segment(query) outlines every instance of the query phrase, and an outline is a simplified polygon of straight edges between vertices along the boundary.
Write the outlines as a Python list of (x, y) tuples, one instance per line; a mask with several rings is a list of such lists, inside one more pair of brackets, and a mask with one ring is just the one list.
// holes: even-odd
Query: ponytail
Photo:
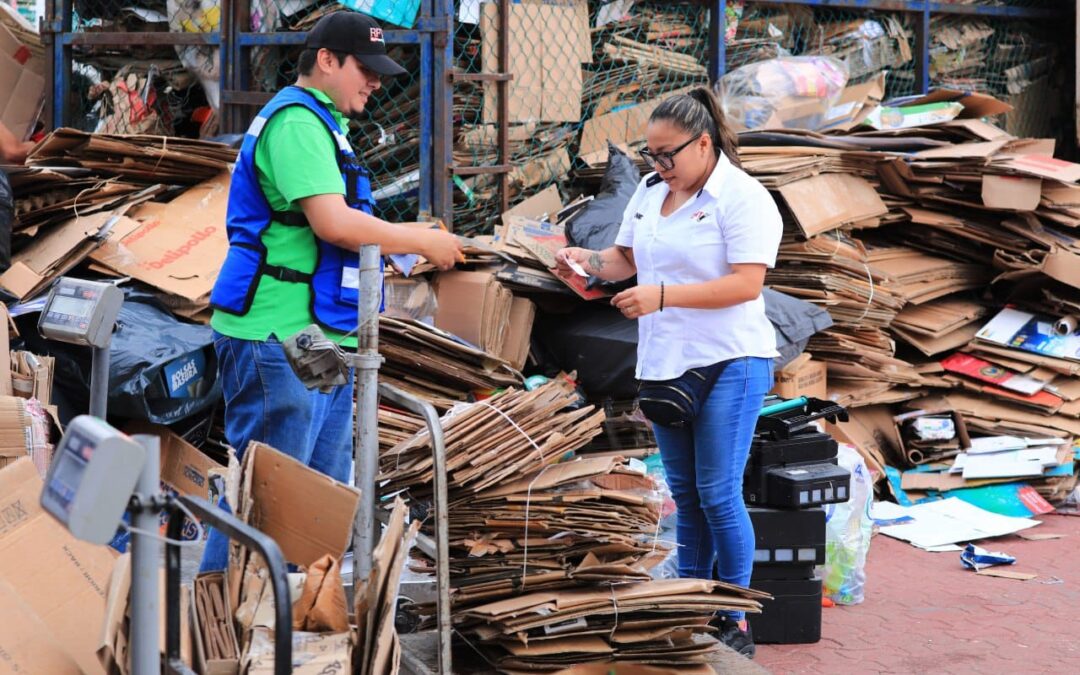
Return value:
[(686, 94), (673, 96), (665, 100), (655, 109), (650, 117), (650, 121), (667, 120), (691, 134), (709, 134), (718, 157), (721, 151), (734, 166), (741, 168), (738, 152), (738, 137), (728, 124), (717, 96), (708, 87), (698, 87)]
[(711, 134), (715, 146), (726, 155), (730, 162), (737, 167), (742, 168), (738, 153), (738, 137), (728, 124), (720, 102), (715, 93), (709, 87), (696, 87), (688, 95), (703, 105), (712, 119), (715, 132)]

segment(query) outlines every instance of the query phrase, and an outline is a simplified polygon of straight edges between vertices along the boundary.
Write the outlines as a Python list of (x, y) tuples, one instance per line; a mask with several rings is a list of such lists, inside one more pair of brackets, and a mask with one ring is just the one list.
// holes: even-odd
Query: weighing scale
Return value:
[(278, 601), (288, 597), (286, 562), (275, 541), (202, 499), (186, 496), (173, 497), (160, 491), (160, 438), (154, 435), (127, 436), (93, 415), (79, 415), (69, 423), (55, 453), (40, 499), (42, 507), (78, 539), (105, 546), (122, 525), (125, 514), (131, 514), (131, 544), (130, 637), (131, 671), (137, 675), (162, 673), (159, 627), (160, 613), (160, 569), (163, 538), (158, 533), (160, 511), (169, 512), (166, 564), (166, 671), (170, 673), (192, 673), (180, 656), (180, 541), (185, 513), (213, 527), (260, 554), (268, 566), (275, 599), (275, 675), (291, 673), (292, 651), (291, 607), (287, 601)]
[(39, 319), (38, 328), (42, 336), (47, 339), (92, 348), (92, 360), (89, 415), (105, 420), (107, 407), (110, 357), (109, 351), (116, 320), (124, 300), (123, 292), (114, 284), (64, 277), (60, 277), (51, 289)]
[[(183, 496), (174, 498), (162, 492), (160, 484), (160, 437), (153, 435), (128, 436), (106, 423), (111, 338), (125, 296), (117, 286), (105, 283), (62, 276), (51, 289), (37, 326), (44, 338), (92, 348), (90, 414), (77, 416), (69, 423), (53, 457), (40, 500), (43, 508), (80, 540), (106, 546), (130, 513), (131, 549), (131, 669), (137, 675), (162, 673), (159, 630), (160, 610), (159, 574), (163, 540), (159, 533), (159, 515), (163, 510), (169, 513), (166, 598), (167, 604), (167, 656), (165, 663), (168, 672), (191, 673), (179, 656), (180, 615), (180, 532), (186, 513), (216, 528), (262, 555), (270, 570), (275, 599), (288, 597), (285, 562), (276, 542), (201, 499)], [(289, 602), (276, 602), (275, 673), (291, 672), (292, 635)]]

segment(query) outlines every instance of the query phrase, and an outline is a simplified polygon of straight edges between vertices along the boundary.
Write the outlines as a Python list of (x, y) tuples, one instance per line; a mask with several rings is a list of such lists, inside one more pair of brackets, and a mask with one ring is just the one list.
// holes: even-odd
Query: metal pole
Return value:
[(106, 419), (109, 385), (110, 355), (110, 347), (92, 348), (92, 364), (90, 390), (89, 414), (103, 420)]
[(726, 73), (726, 0), (716, 0), (711, 4), (710, 19), (710, 43), (709, 76), (710, 84), (715, 86), (718, 81)]
[(354, 587), (370, 574), (376, 537), (377, 523), (375, 516), (376, 497), (375, 484), (378, 471), (378, 374), (380, 359), (378, 352), (378, 334), (382, 276), (380, 264), (380, 248), (376, 245), (365, 245), (360, 248), (358, 326), (358, 343), (355, 373), (357, 408), (355, 430), (354, 459), (355, 485), (361, 492), (360, 505), (354, 525), (354, 570), (353, 579)]
[(146, 449), (146, 462), (138, 480), (136, 491), (136, 506), (132, 514), (131, 567), (131, 640), (130, 644), (133, 674), (138, 675), (148, 675), (160, 672), (159, 622), (160, 618), (159, 574), (162, 552), (162, 540), (156, 536), (158, 528), (158, 511), (152, 504), (159, 491), (160, 471), (160, 438), (154, 435), (134, 435), (134, 439)]
[(925, 6), (915, 17), (915, 81), (916, 93), (927, 94), (930, 87), (930, 22), (931, 16), (929, 6)]

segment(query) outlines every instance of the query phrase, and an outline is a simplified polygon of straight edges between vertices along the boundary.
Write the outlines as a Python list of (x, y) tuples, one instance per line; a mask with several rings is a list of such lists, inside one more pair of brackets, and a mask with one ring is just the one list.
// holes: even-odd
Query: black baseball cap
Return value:
[(392, 59), (387, 56), (383, 30), (373, 18), (361, 13), (350, 11), (338, 11), (321, 18), (306, 36), (305, 47), (312, 49), (324, 48), (353, 55), (362, 64), (376, 73), (386, 76), (397, 76), (408, 72)]

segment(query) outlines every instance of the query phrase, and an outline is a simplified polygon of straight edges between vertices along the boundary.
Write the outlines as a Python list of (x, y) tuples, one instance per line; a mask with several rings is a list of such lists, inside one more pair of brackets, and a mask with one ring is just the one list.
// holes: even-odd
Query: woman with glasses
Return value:
[[(767, 268), (774, 265), (782, 230), (781, 217), (771, 196), (762, 185), (739, 168), (736, 136), (728, 126), (719, 103), (710, 89), (700, 88), (666, 99), (649, 117), (646, 148), (639, 153), (654, 171), (642, 180), (626, 208), (615, 246), (601, 251), (567, 247), (558, 253), (559, 265), (566, 273), (574, 262), (590, 274), (614, 282), (637, 275), (638, 285), (615, 296), (611, 301), (627, 318), (638, 319), (639, 341), (636, 374), (643, 387), (684, 383), (694, 377), (716, 382), (702, 391), (693, 417), (673, 423), (650, 415), (673, 497), (676, 503), (679, 572), (682, 577), (713, 578), (743, 586), (749, 585), (755, 547), (753, 530), (742, 496), (742, 478), (758, 415), (773, 380), (772, 359), (777, 356), (774, 329), (766, 317), (761, 291)], [(722, 641), (751, 658), (756, 650), (742, 612), (717, 616)], [(691, 400), (682, 387), (673, 395)]]

